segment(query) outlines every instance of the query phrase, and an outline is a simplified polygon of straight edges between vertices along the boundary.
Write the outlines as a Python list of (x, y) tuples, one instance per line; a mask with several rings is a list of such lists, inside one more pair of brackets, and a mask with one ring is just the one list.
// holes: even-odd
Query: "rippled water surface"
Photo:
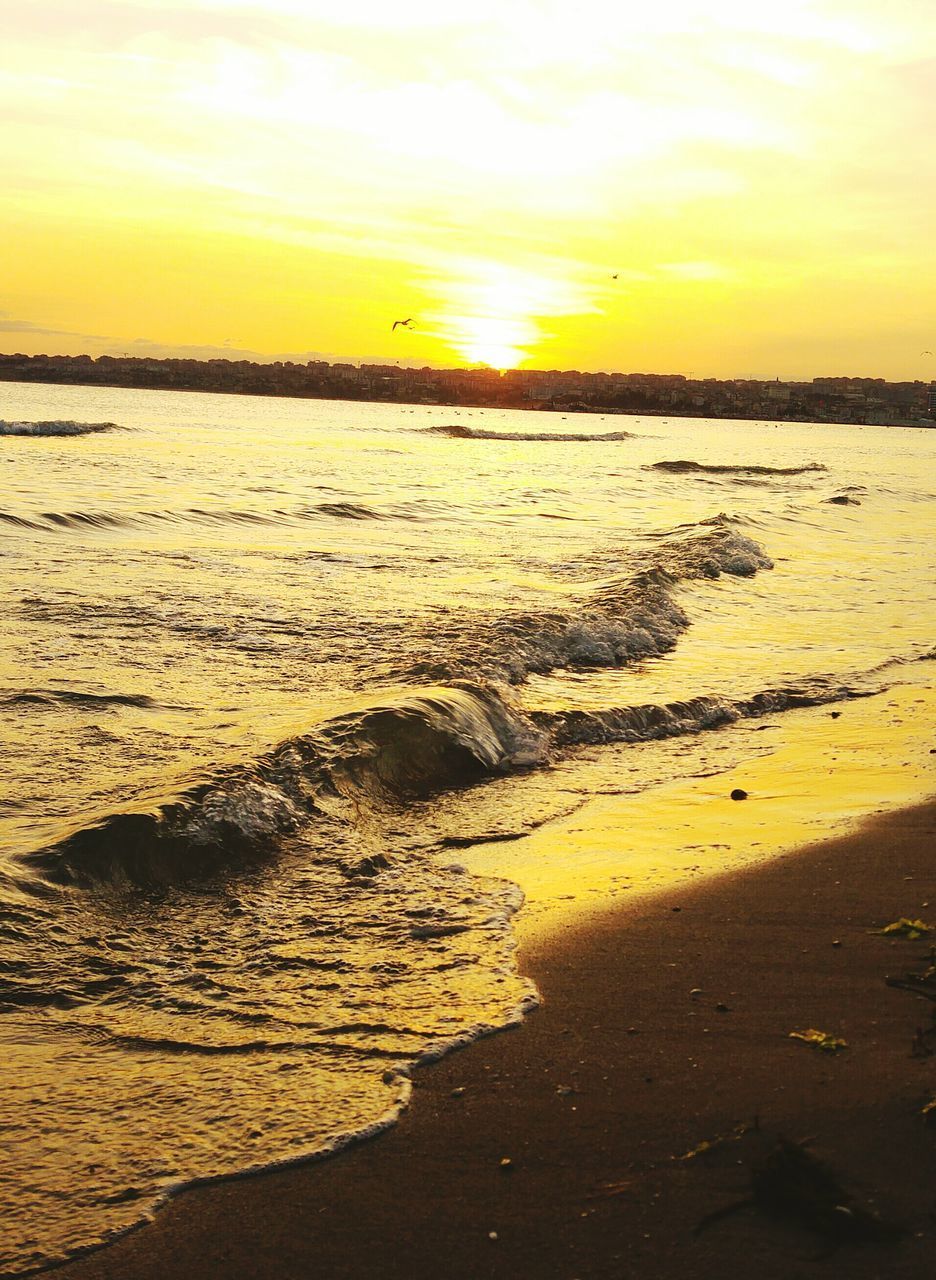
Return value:
[[(0, 725), (0, 1032), (8, 1074), (0, 1104), (7, 1141), (0, 1159), (0, 1269), (18, 1273), (132, 1225), (176, 1185), (316, 1153), (390, 1120), (407, 1095), (406, 1065), (518, 1018), (535, 996), (512, 963), (510, 843), (570, 805), (548, 782), (550, 768), (575, 769), (577, 794), (587, 798), (592, 774), (577, 752), (626, 747), (631, 789), (659, 785), (662, 768), (693, 773), (734, 749), (719, 729), (793, 708), (874, 696), (890, 682), (920, 677), (933, 653), (934, 431), (513, 412), (5, 385), (0, 400)], [(469, 875), (457, 850), (481, 835), (503, 837), (502, 880)], [(641, 745), (676, 735), (698, 745), (664, 758)]]

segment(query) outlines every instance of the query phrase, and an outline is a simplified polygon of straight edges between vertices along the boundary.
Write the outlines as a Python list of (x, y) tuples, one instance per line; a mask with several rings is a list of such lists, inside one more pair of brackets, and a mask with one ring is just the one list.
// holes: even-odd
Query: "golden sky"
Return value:
[[(845, 373), (901, 378), (936, 378), (936, 292), (936, 5), (933, 0), (779, 0), (365, 0), (33, 0), (4, 8), (0, 61), (0, 234), (5, 252), (0, 299), (0, 351), (76, 353), (323, 355), (327, 358), (670, 372), (722, 377), (800, 377)], [(391, 320), (407, 316), (418, 326), (390, 332)]]

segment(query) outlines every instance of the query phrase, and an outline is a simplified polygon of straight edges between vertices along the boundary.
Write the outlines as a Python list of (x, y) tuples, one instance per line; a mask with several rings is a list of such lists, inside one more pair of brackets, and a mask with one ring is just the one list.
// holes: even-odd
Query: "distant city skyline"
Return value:
[(830, 369), (805, 377), (789, 377), (774, 372), (718, 375), (674, 368), (643, 369), (607, 366), (592, 369), (538, 365), (533, 363), (520, 366), (498, 368), (485, 362), (461, 363), (436, 360), (401, 359), (393, 356), (361, 356), (311, 350), (267, 353), (225, 346), (195, 345), (178, 347), (140, 340), (129, 344), (105, 344), (97, 351), (80, 348), (70, 352), (47, 344), (47, 349), (31, 352), (0, 340), (0, 359), (18, 353), (63, 358), (85, 356), (95, 360), (102, 356), (118, 359), (193, 360), (206, 362), (219, 359), (269, 365), (288, 363), (303, 365), (313, 362), (324, 362), (330, 365), (348, 364), (356, 367), (375, 366), (397, 367), (412, 371), (428, 368), (436, 372), (490, 369), (500, 373), (579, 372), (588, 375), (674, 377), (697, 381), (735, 381), (807, 383), (829, 379), (874, 380), (936, 384), (936, 359), (931, 361), (920, 371), (905, 378), (888, 378), (876, 370)]
[(680, 373), (608, 372), (517, 369), (502, 371), (489, 367), (439, 369), (403, 367), (398, 363), (359, 363), (316, 360), (263, 363), (225, 359), (206, 360), (119, 356), (0, 355), (0, 380), (165, 391), (199, 391), (220, 394), (331, 399), (445, 406), (458, 406), (687, 417), (762, 419), (931, 427), (936, 419), (936, 384), (917, 381), (888, 382), (874, 377), (829, 376), (806, 381), (719, 379), (693, 380)]
[(919, 354), (936, 346), (936, 251), (933, 246), (936, 19), (918, 0), (797, 0), (758, 9), (740, 0), (663, 0), (642, 10), (590, 0), (453, 0), (449, 3), (304, 0), (33, 0), (6, 16), (0, 223), (7, 251), (0, 305), (0, 343), (26, 353), (234, 356), (268, 361), (312, 348), (331, 361), (398, 360), (408, 365), (690, 371), (696, 376), (807, 379), (844, 369), (898, 380), (933, 377), (936, 362)]

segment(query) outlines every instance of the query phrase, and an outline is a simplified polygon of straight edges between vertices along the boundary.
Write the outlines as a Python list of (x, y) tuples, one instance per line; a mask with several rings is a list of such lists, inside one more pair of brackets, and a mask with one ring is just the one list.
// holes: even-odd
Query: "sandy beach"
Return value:
[[(936, 1135), (920, 1113), (936, 1093), (932, 1003), (884, 980), (926, 970), (930, 942), (880, 933), (899, 918), (936, 918), (933, 860), (936, 803), (875, 816), (855, 832), (726, 876), (660, 892), (525, 942), (519, 962), (543, 992), (543, 1005), (520, 1029), (490, 1038), (416, 1073), (413, 1104), (396, 1129), (335, 1159), (188, 1191), (139, 1231), (56, 1272), (70, 1280), (154, 1280), (169, 1276), (235, 1278), (492, 1276), (583, 1277), (847, 1276), (929, 1277), (936, 1238)], [(838, 1052), (825, 1052), (789, 1035), (814, 1028), (847, 1042)]]

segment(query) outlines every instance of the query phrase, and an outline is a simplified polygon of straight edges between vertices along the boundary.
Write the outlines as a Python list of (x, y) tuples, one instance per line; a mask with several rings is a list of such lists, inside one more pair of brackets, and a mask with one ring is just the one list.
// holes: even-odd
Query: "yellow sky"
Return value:
[[(758, 6), (747, 0), (469, 0), (31, 0), (4, 15), (0, 65), (0, 233), (5, 251), (0, 300), (0, 351), (322, 354), (329, 358), (683, 372), (701, 376), (809, 377), (836, 372), (906, 378), (936, 378), (936, 292), (936, 12), (932, 0), (800, 0)], [(412, 316), (418, 327), (389, 332), (392, 319)]]

